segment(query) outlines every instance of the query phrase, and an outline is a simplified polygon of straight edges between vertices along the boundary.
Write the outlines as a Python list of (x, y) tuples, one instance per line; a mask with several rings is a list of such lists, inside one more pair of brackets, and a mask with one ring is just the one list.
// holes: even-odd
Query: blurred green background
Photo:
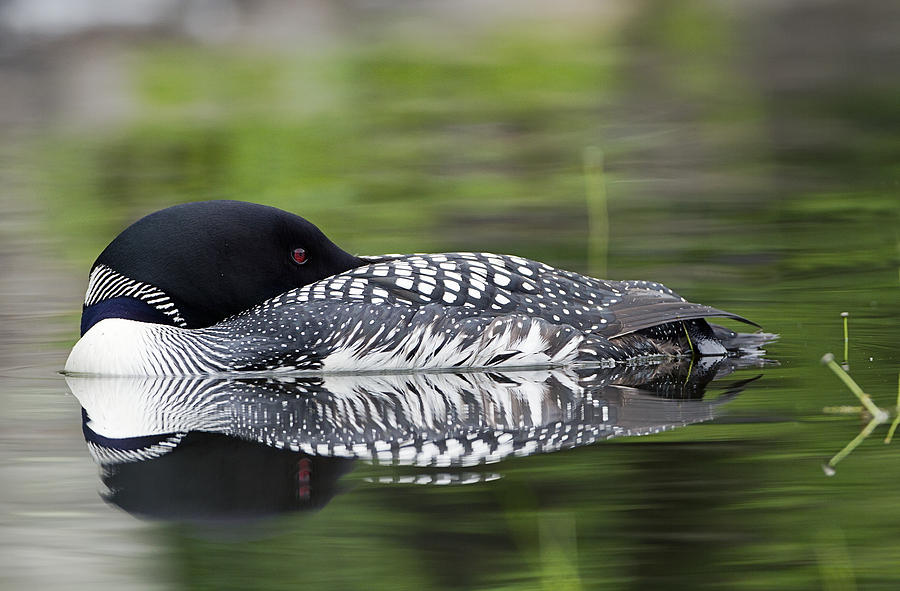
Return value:
[[(893, 407), (897, 397), (900, 227), (900, 10), (897, 2), (688, 0), (517, 2), (138, 2), (126, 8), (107, 2), (0, 2), (0, 181), (0, 272), (3, 278), (0, 410), (1, 548), (7, 557), (0, 580), (10, 588), (83, 588), (283, 589), (553, 588), (896, 589), (898, 582), (900, 504), (894, 487), (900, 456), (879, 431), (826, 479), (818, 466), (859, 431), (859, 415), (828, 415), (823, 408), (856, 402), (817, 360), (842, 346), (839, 312), (851, 312), (851, 373), (883, 407)], [(79, 302), (93, 257), (127, 224), (150, 211), (187, 200), (243, 199), (282, 207), (309, 218), (348, 251), (360, 253), (473, 250), (514, 253), (585, 273), (662, 281), (690, 299), (741, 313), (782, 336), (769, 355), (780, 363), (730, 405), (727, 418), (661, 435), (503, 463), (499, 481), (450, 488), (373, 485), (364, 479), (391, 469), (360, 465), (347, 479), (348, 490), (316, 515), (293, 515), (237, 534), (173, 524), (145, 524), (101, 504), (94, 471), (80, 440), (78, 407), (55, 374), (76, 337)]]

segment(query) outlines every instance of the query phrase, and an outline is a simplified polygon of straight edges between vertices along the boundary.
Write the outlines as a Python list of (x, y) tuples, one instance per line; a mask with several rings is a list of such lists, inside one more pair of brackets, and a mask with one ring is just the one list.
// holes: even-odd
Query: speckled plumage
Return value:
[(154, 375), (184, 375), (236, 371), (299, 370), (360, 371), (563, 365), (571, 363), (610, 363), (651, 355), (690, 353), (695, 347), (705, 354), (725, 354), (726, 348), (717, 341), (703, 316), (741, 317), (703, 305), (689, 303), (662, 284), (640, 281), (603, 281), (518, 257), (483, 253), (445, 253), (385, 257), (281, 295), (208, 328), (192, 329), (142, 323), (132, 365), (112, 372)]

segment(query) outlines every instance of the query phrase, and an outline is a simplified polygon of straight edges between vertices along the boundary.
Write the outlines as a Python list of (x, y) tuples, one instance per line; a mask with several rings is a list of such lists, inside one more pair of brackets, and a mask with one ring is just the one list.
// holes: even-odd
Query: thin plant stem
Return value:
[(848, 363), (849, 341), (848, 332), (848, 322), (849, 312), (842, 312), (841, 316), (843, 320), (844, 350), (843, 359), (844, 364), (847, 365)]
[(895, 431), (900, 423), (900, 373), (898, 373), (898, 390), (897, 405), (895, 411), (896, 415), (892, 423), (888, 433), (884, 441), (885, 444), (889, 444), (891, 441)]
[(589, 234), (588, 239), (588, 263), (592, 274), (602, 277), (606, 275), (608, 254), (609, 232), (609, 221), (603, 152), (598, 147), (588, 146), (584, 151), (583, 159), (586, 188), (586, 199), (588, 211)]
[(826, 474), (832, 475), (834, 472), (829, 472), (828, 468), (833, 468), (839, 462), (856, 448), (863, 440), (867, 438), (882, 421), (877, 417), (873, 417), (858, 435), (828, 461), (826, 467)]

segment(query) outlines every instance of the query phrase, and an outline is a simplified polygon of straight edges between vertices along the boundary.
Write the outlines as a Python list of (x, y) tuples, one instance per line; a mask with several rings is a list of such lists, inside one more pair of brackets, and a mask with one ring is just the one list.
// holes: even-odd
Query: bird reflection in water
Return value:
[(762, 359), (671, 360), (653, 364), (508, 372), (217, 378), (67, 377), (68, 386), (82, 405), (83, 430), (90, 453), (101, 468), (106, 500), (135, 515), (166, 519), (203, 521), (256, 518), (294, 510), (320, 509), (341, 491), (340, 479), (358, 460), (412, 467), (417, 471), (396, 481), (429, 484), (461, 484), (500, 477), (502, 464), (485, 473), (481, 467), (512, 457), (554, 452), (616, 437), (646, 435), (715, 418), (722, 404), (734, 397), (749, 380), (722, 383), (724, 394), (704, 401), (705, 388), (715, 379), (728, 375), (739, 365), (761, 365)]

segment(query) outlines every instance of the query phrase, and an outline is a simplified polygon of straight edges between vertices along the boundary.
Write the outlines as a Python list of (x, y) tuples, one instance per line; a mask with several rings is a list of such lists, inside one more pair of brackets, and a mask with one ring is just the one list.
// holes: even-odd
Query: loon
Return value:
[(760, 355), (760, 346), (776, 337), (766, 333), (738, 333), (706, 322), (707, 317), (724, 317), (759, 326), (736, 314), (688, 301), (658, 282), (598, 280), (517, 256), (469, 252), (362, 257), (344, 252), (306, 219), (276, 208), (244, 202), (219, 200), (181, 204), (151, 214), (130, 225), (103, 250), (91, 268), (81, 319), (81, 336), (65, 364), (66, 373), (135, 376), (190, 376), (238, 372), (317, 372), (390, 371), (561, 366), (575, 364), (612, 364), (650, 357)]

